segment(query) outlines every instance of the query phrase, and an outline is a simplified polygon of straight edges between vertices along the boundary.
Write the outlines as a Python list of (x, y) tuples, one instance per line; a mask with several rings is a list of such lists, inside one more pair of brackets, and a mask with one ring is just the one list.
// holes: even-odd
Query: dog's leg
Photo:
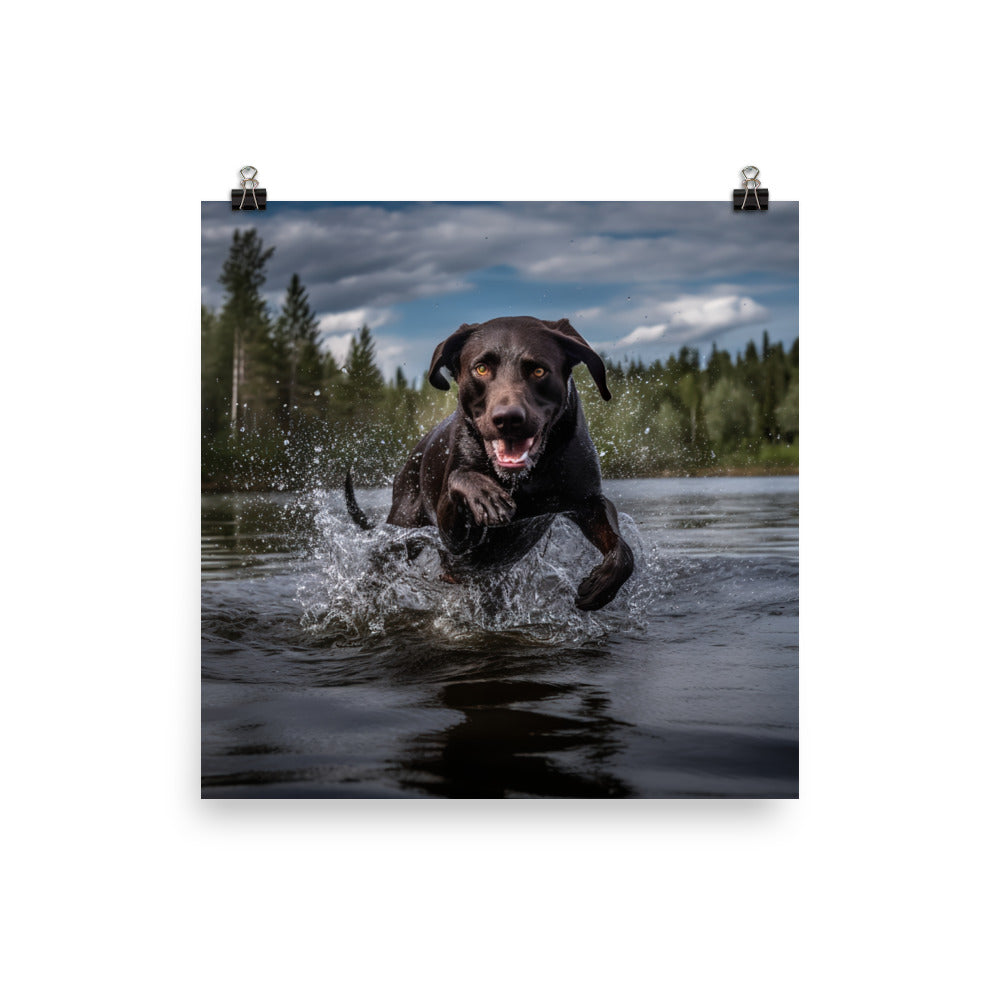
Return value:
[[(512, 519), (515, 509), (514, 501), (508, 492), (496, 482), (484, 474), (469, 470), (451, 472), (436, 509), (440, 535), (451, 552), (459, 552), (466, 550), (481, 540), (486, 527), (508, 523)], [(474, 531), (474, 526), (481, 530)]]
[(616, 510), (613, 504), (601, 494), (587, 498), (579, 507), (566, 512), (568, 517), (576, 523), (586, 538), (595, 545), (604, 556), (603, 560), (580, 584), (575, 604), (580, 610), (596, 610), (609, 603), (632, 574), (634, 567), (634, 557), (631, 549), (621, 537)]
[(427, 545), (427, 540), (419, 537), (415, 538), (407, 537), (401, 540), (393, 539), (386, 543), (383, 552), (387, 555), (397, 559), (404, 558), (408, 561), (412, 561), (416, 559)]

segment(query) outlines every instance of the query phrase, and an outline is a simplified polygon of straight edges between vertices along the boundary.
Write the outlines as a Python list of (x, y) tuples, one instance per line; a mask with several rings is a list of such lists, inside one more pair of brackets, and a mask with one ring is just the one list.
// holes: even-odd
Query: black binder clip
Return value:
[(766, 211), (768, 207), (768, 189), (760, 187), (759, 172), (758, 168), (754, 166), (747, 166), (741, 171), (743, 178), (742, 189), (733, 189), (733, 208), (737, 211)]
[(257, 169), (252, 166), (246, 166), (240, 169), (241, 181), (241, 189), (231, 189), (231, 207), (233, 211), (242, 210), (264, 210), (266, 206), (266, 189), (258, 187), (260, 182), (256, 179)]

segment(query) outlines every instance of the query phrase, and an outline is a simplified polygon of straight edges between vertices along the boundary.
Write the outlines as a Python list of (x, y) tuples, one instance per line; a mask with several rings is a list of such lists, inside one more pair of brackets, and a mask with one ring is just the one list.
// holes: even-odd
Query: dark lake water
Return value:
[[(560, 518), (540, 547), (505, 574), (462, 586), (441, 582), (432, 551), (409, 564), (385, 550), (400, 528), (362, 534), (348, 519), (340, 493), (228, 495), (203, 497), (203, 564), (202, 794), (206, 797), (795, 797), (798, 793), (798, 481), (796, 477), (633, 480), (605, 482), (637, 558), (637, 574), (609, 607), (590, 614), (574, 608), (575, 586), (600, 557), (572, 525)], [(385, 519), (389, 490), (357, 491), (363, 508)]]

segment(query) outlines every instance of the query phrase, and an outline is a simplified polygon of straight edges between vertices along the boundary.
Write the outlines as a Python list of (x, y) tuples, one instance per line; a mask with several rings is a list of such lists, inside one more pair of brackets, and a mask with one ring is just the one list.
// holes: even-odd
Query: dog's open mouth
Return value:
[(488, 442), (488, 446), (492, 451), (492, 456), (498, 467), (502, 469), (513, 470), (532, 468), (534, 460), (530, 453), (535, 443), (535, 436), (523, 439), (514, 440), (508, 439), (496, 439)]

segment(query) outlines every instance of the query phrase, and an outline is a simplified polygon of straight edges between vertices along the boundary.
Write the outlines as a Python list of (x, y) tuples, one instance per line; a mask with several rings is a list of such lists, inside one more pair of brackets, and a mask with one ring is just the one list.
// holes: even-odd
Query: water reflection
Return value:
[(446, 684), (440, 694), (440, 703), (463, 712), (463, 720), (440, 733), (422, 734), (411, 740), (400, 761), (402, 786), (427, 793), (460, 798), (481, 797), (536, 796), (588, 798), (629, 796), (635, 792), (604, 765), (623, 747), (617, 734), (622, 725), (609, 716), (610, 699), (599, 691), (584, 691), (578, 717), (543, 708), (541, 702), (560, 700), (577, 693), (571, 685), (551, 684), (528, 680), (486, 680)]
[[(240, 788), (269, 796), (350, 795), (352, 783), (364, 795), (367, 766), (352, 767), (352, 751), (366, 762), (372, 755), (367, 743), (381, 738), (385, 752), (378, 769), (381, 786), (396, 785), (398, 793), (466, 798), (538, 796), (587, 798), (635, 796), (636, 791), (615, 772), (614, 762), (624, 747), (623, 735), (630, 726), (612, 717), (609, 694), (593, 684), (552, 682), (528, 677), (467, 679), (437, 683), (417, 682), (401, 671), (388, 684), (394, 691), (344, 688), (327, 699), (306, 698), (294, 687), (285, 691), (272, 687), (266, 694), (266, 705), (254, 699), (222, 708), (203, 707), (203, 725), (214, 734), (205, 745), (203, 794), (240, 794)], [(406, 711), (390, 722), (384, 706), (407, 705)]]

